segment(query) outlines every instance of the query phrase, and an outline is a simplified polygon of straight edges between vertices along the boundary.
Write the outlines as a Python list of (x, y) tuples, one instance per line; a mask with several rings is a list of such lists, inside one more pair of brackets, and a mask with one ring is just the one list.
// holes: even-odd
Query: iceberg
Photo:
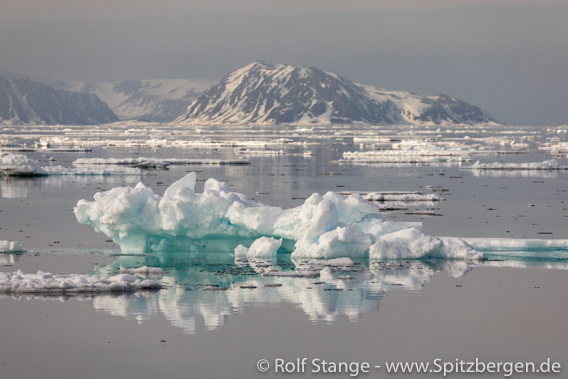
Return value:
[(265, 257), (278, 251), (291, 253), (294, 258), (329, 259), (347, 257), (357, 259), (411, 259), (430, 258), (476, 260), (484, 259), (483, 254), (476, 251), (463, 240), (456, 238), (439, 238), (425, 235), (420, 229), (404, 223), (392, 221), (380, 213), (379, 205), (364, 200), (356, 193), (346, 196), (331, 191), (323, 195), (314, 192), (302, 205), (295, 208), (285, 209), (252, 201), (242, 194), (229, 191), (226, 184), (211, 178), (205, 182), (203, 193), (195, 193), (196, 173), (190, 173), (170, 186), (162, 197), (140, 182), (134, 187), (119, 187), (94, 194), (94, 201), (80, 200), (73, 211), (79, 223), (89, 225), (113, 239), (123, 251), (138, 252), (173, 251), (215, 251), (234, 252), (238, 255)]

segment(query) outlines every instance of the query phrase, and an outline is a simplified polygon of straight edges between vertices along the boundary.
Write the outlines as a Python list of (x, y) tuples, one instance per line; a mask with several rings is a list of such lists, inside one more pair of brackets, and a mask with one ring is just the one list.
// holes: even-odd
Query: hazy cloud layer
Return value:
[(0, 69), (24, 72), (59, 78), (92, 81), (112, 81), (126, 79), (177, 77), (221, 77), (231, 70), (259, 59), (318, 67), (335, 72), (354, 81), (427, 94), (445, 93), (483, 107), (506, 123), (535, 124), (568, 124), (568, 110), (565, 104), (568, 97), (568, 27), (565, 21), (568, 14), (568, 2), (557, 0), (502, 0), (432, 0), (370, 1), (306, 0), (270, 1), (263, 0), (155, 1), (146, 0), (98, 1), (52, 0), (4, 0), (0, 7)]

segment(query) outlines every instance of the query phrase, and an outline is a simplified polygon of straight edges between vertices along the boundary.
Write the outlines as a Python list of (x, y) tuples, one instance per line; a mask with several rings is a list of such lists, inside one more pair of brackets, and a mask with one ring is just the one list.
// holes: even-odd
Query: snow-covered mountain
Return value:
[(82, 90), (94, 93), (107, 103), (119, 118), (125, 120), (146, 120), (154, 122), (162, 122), (171, 121), (177, 117), (187, 108), (188, 104), (208, 88), (216, 83), (216, 80), (206, 79), (155, 79), (153, 80), (134, 80), (111, 83), (104, 83), (84, 84)]
[(32, 75), (0, 71), (0, 75), (10, 79), (22, 78), (38, 82), (56, 89), (94, 94), (104, 101), (121, 120), (145, 120), (155, 122), (164, 122), (171, 121), (180, 115), (192, 101), (208, 88), (217, 83), (217, 79), (167, 79), (133, 80), (114, 82), (104, 82), (96, 83), (76, 81), (59, 80)]
[(445, 95), (424, 96), (402, 91), (393, 91), (352, 82), (334, 73), (323, 71), (319, 69), (265, 62), (254, 62), (229, 74), (191, 103), (185, 112), (174, 121), (183, 124), (197, 124), (201, 125), (222, 124), (347, 124), (356, 122), (374, 124), (463, 124), (496, 123), (488, 113), (477, 107)]
[(94, 94), (69, 91), (57, 89), (39, 82), (22, 77), (8, 78), (0, 75), (0, 123), (9, 124), (27, 124), (31, 123), (48, 124), (98, 124), (119, 121), (116, 116), (107, 105)]

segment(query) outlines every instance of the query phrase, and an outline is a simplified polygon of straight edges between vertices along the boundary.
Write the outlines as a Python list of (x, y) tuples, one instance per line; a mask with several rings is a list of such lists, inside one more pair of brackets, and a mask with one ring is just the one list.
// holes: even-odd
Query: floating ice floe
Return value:
[(249, 200), (245, 195), (229, 191), (225, 183), (212, 179), (208, 179), (201, 194), (194, 192), (196, 173), (190, 173), (167, 189), (163, 197), (158, 195), (141, 183), (134, 187), (118, 187), (105, 192), (96, 193), (93, 201), (80, 200), (74, 210), (77, 220), (112, 238), (125, 251), (139, 252), (158, 251), (234, 251), (237, 247), (237, 254), (265, 254), (274, 252), (275, 244), (270, 244), (270, 248), (256, 250), (255, 241), (266, 236), (283, 240), (278, 250), (292, 253), (294, 257), (319, 258), (329, 259), (342, 257), (380, 259), (409, 259), (430, 258), (453, 259), (483, 259), (483, 255), (473, 249), (461, 239), (443, 239), (425, 235), (418, 229), (405, 223), (395, 222), (382, 215), (377, 204), (363, 200), (359, 194), (352, 194), (348, 197), (332, 192), (321, 195), (315, 192), (301, 206), (285, 210)]
[(46, 175), (64, 175), (87, 176), (102, 175), (100, 176), (117, 175), (137, 175), (139, 176), (143, 174), (143, 172), (140, 168), (132, 167), (96, 167), (92, 166), (88, 167), (68, 168), (59, 165), (57, 166), (46, 166), (42, 167), (42, 169)]
[(564, 239), (551, 240), (543, 239), (524, 239), (502, 238), (464, 238), (464, 240), (478, 251), (482, 251), (488, 255), (496, 255), (500, 257), (528, 259), (560, 259), (564, 260), (568, 259), (568, 240)]
[(10, 152), (14, 153), (19, 152), (34, 152), (51, 153), (84, 152), (89, 152), (93, 150), (91, 148), (75, 147), (58, 147), (54, 148), (40, 147), (38, 146), (34, 147), (20, 146), (18, 147), (4, 147), (1, 149), (5, 152)]
[(355, 166), (360, 165), (413, 164), (417, 163), (430, 164), (434, 163), (461, 162), (464, 152), (460, 151), (450, 151), (437, 149), (435, 150), (381, 150), (365, 151), (343, 152), (343, 159), (334, 162), (340, 165)]
[(307, 150), (301, 153), (293, 153), (282, 149), (278, 150), (270, 149), (251, 149), (243, 147), (238, 147), (234, 149), (235, 153), (243, 156), (254, 157), (265, 157), (288, 156), (296, 156), (311, 157), (315, 154), (311, 151)]
[(457, 143), (453, 141), (446, 141), (433, 144), (427, 140), (403, 140), (393, 144), (389, 147), (384, 146), (380, 149), (367, 151), (350, 151), (342, 153), (343, 159), (334, 162), (340, 165), (347, 165), (354, 166), (361, 165), (418, 164), (455, 163), (461, 163), (464, 157), (469, 157), (473, 155), (489, 155), (516, 154), (521, 153), (517, 150), (498, 150), (488, 149), (484, 146), (478, 144), (474, 145), (466, 145)]
[(540, 162), (507, 163), (501, 163), (497, 162), (489, 163), (480, 163), (479, 161), (475, 162), (472, 166), (462, 168), (474, 170), (568, 170), (568, 166), (563, 166), (559, 165), (558, 161), (553, 159)]
[(0, 253), (18, 253), (25, 252), (24, 248), (23, 248), (22, 244), (17, 241), (12, 241), (0, 240)]
[(284, 150), (278, 150), (256, 149), (250, 149), (242, 147), (241, 147), (233, 149), (237, 155), (238, 154), (250, 156), (272, 156), (287, 155), (288, 153)]
[(37, 161), (27, 159), (27, 156), (20, 154), (9, 153), (7, 154), (0, 155), (0, 170), (4, 175), (13, 176), (25, 176), (46, 175), (45, 170), (44, 172)]
[[(278, 148), (284, 146), (303, 146), (303, 147), (315, 144), (314, 142), (302, 141), (297, 141), (286, 138), (278, 138), (280, 139), (268, 140), (261, 140), (257, 139), (251, 140), (229, 140), (225, 141), (213, 140), (180, 140), (172, 141), (171, 145), (172, 147), (193, 148), (199, 148), (214, 149), (226, 147), (241, 148), (251, 148), (256, 149), (273, 147), (274, 148)], [(257, 135), (266, 135), (268, 134), (258, 131), (253, 133)]]
[(445, 199), (435, 194), (424, 194), (419, 191), (383, 191), (369, 192), (347, 191), (346, 190), (338, 193), (348, 196), (354, 193), (359, 193), (365, 201), (384, 202), (432, 202), (443, 201)]
[(0, 293), (47, 293), (51, 294), (74, 293), (96, 293), (119, 292), (130, 292), (145, 289), (160, 289), (161, 285), (157, 282), (141, 278), (135, 275), (123, 274), (113, 276), (107, 278), (103, 278), (97, 275), (86, 275), (76, 274), (60, 275), (39, 271), (35, 274), (27, 274), (20, 270), (10, 273), (0, 272)]
[(340, 166), (367, 166), (371, 165), (376, 166), (383, 166), (385, 167), (392, 166), (396, 167), (411, 164), (425, 164), (429, 165), (431, 164), (450, 163), (454, 162), (458, 163), (462, 161), (462, 157), (446, 157), (444, 156), (440, 157), (436, 156), (432, 157), (429, 156), (425, 157), (420, 156), (416, 157), (398, 156), (393, 156), (391, 157), (388, 156), (384, 157), (367, 158), (349, 159), (343, 159), (331, 162)]
[(61, 166), (41, 166), (38, 161), (33, 160), (22, 154), (17, 154), (10, 153), (0, 156), (0, 172), (8, 176), (37, 176), (60, 175), (142, 175), (142, 170), (138, 168), (128, 167), (91, 167), (68, 168)]
[[(563, 141), (561, 142), (550, 142), (543, 145), (539, 146), (539, 150), (548, 151), (553, 154), (559, 155), (562, 154), (567, 154), (568, 152), (568, 142)], [(566, 133), (566, 130), (563, 131)]]
[(161, 167), (169, 165), (246, 165), (250, 164), (250, 161), (240, 159), (232, 160), (217, 159), (179, 158), (147, 158), (142, 157), (138, 158), (79, 158), (72, 163), (75, 165), (124, 165), (140, 167)]

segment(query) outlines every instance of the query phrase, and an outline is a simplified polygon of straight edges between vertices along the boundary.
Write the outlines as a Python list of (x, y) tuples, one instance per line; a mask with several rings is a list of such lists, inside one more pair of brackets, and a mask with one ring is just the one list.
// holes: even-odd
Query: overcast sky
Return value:
[(114, 81), (130, 79), (171, 78), (220, 78), (235, 69), (257, 60), (318, 67), (357, 82), (425, 94), (445, 93), (486, 109), (500, 121), (510, 124), (555, 125), (568, 123), (568, 0), (197, 0), (0, 0), (0, 69), (81, 81)]

